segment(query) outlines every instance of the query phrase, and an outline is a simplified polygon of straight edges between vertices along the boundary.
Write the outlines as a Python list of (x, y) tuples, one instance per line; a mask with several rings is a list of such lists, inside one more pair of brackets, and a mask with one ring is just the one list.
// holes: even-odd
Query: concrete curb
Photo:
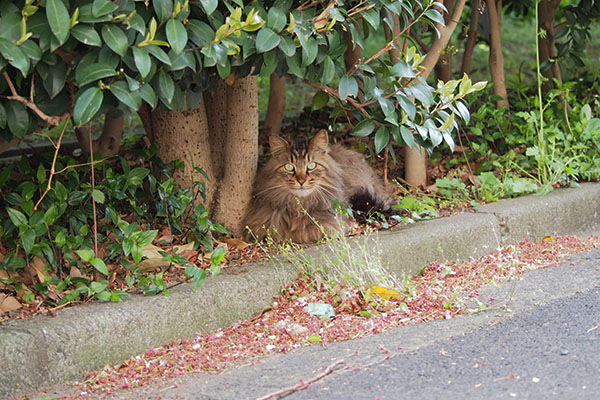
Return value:
[[(278, 294), (283, 286), (294, 279), (296, 272), (290, 265), (273, 266), (268, 262), (227, 269), (214, 280), (209, 279), (197, 292), (189, 284), (172, 289), (171, 295), (150, 297), (134, 296), (122, 303), (110, 304), (100, 302), (59, 311), (56, 318), (41, 317), (23, 321), (13, 321), (0, 326), (0, 398), (6, 398), (31, 391), (35, 388), (82, 378), (85, 371), (89, 371), (120, 362), (130, 357), (173, 340), (210, 332), (247, 318), (271, 304), (272, 297)], [(424, 222), (381, 233), (370, 239), (378, 247), (385, 261), (396, 274), (414, 274), (430, 262), (478, 257), (503, 245), (528, 238), (537, 239), (547, 235), (600, 233), (600, 184), (584, 184), (580, 189), (560, 189), (544, 196), (530, 196), (502, 201), (476, 208), (475, 212)]]

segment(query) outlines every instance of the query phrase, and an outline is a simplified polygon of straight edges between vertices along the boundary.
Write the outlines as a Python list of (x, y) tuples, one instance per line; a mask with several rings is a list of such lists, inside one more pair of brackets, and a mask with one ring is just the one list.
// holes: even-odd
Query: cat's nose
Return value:
[(303, 178), (299, 177), (298, 176), (297, 181), (300, 185), (301, 186), (306, 182), (306, 178)]

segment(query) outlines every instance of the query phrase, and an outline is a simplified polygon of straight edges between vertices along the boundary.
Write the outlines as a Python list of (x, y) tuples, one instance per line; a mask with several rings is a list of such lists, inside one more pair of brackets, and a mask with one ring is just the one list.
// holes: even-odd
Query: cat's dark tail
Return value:
[(375, 195), (367, 190), (363, 190), (354, 193), (350, 198), (349, 201), (353, 209), (362, 212), (368, 212), (373, 210), (380, 211), (385, 211), (389, 210), (392, 203), (392, 198), (383, 198), (379, 195)]

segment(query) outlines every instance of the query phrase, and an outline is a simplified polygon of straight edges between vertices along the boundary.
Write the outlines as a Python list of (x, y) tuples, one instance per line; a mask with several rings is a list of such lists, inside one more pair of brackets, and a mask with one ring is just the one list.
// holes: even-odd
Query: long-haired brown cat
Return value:
[(334, 200), (351, 203), (356, 208), (375, 208), (386, 210), (393, 202), (393, 197), (375, 172), (362, 155), (339, 144), (329, 145), (327, 132), (322, 130), (309, 141), (304, 139), (296, 140), (292, 143), (276, 135), (269, 137), (272, 157), (258, 173), (255, 183), (252, 202), (244, 221), (249, 230), (248, 236), (261, 240), (270, 235), (276, 240), (290, 239), (297, 243), (315, 242), (323, 237), (323, 231), (328, 232), (340, 229), (340, 224), (335, 214)]

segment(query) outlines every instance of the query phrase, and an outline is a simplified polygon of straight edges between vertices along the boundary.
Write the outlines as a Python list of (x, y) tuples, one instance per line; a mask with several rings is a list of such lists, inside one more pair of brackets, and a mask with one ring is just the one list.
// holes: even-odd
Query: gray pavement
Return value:
[[(137, 296), (120, 304), (97, 303), (60, 311), (56, 318), (41, 317), (26, 321), (17, 321), (0, 325), (0, 398), (7, 398), (40, 387), (81, 378), (85, 372), (118, 362), (171, 340), (206, 333), (248, 317), (268, 305), (284, 284), (292, 280), (296, 274), (291, 266), (274, 266), (263, 263), (228, 269), (215, 280), (210, 280), (195, 293), (190, 286), (176, 288), (169, 297), (159, 296), (150, 298)], [(379, 234), (375, 239), (391, 269), (398, 273), (412, 274), (433, 260), (462, 259), (487, 253), (502, 245), (529, 238), (536, 239), (546, 235), (600, 233), (600, 184), (583, 184), (582, 188), (557, 190), (545, 196), (530, 196), (496, 203), (478, 208), (476, 212), (415, 224)], [(442, 338), (449, 326), (432, 323), (422, 328), (406, 327), (418, 330), (413, 343)], [(314, 348), (309, 349), (312, 365), (320, 358), (326, 366), (332, 358)], [(489, 324), (490, 315), (475, 315), (466, 324)], [(278, 381), (269, 378), (267, 383), (274, 389), (288, 386), (289, 378)], [(377, 362), (374, 351), (358, 364)], [(588, 278), (582, 285), (599, 281)], [(379, 335), (374, 341), (385, 339), (385, 335)], [(228, 298), (222, 293), (237, 293)], [(309, 370), (303, 376), (312, 376)], [(277, 355), (268, 360), (278, 360)]]

